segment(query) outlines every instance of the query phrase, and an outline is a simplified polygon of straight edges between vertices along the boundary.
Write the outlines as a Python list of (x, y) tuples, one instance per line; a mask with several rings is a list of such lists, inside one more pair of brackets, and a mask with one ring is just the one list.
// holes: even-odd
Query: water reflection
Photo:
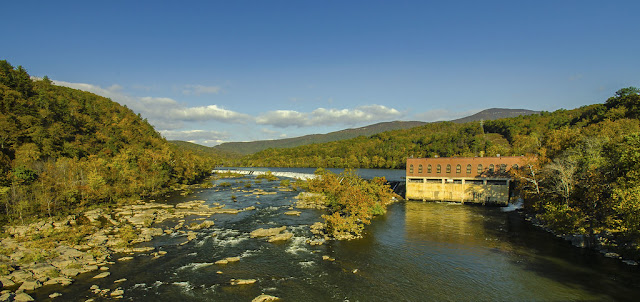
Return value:
[[(414, 202), (406, 202), (405, 222), (406, 234), (409, 239), (445, 243), (483, 245), (488, 241), (497, 239), (489, 233), (485, 231), (486, 226), (485, 221), (487, 218), (476, 212), (481, 209), (474, 206), (469, 206), (453, 203), (436, 203)], [(494, 227), (501, 227), (497, 225)]]

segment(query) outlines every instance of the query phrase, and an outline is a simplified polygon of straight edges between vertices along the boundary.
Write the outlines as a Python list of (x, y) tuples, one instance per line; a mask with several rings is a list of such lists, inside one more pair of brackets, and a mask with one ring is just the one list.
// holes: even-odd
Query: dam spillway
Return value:
[(317, 175), (313, 174), (293, 172), (275, 172), (267, 171), (245, 170), (219, 169), (214, 169), (211, 173), (233, 173), (245, 175), (263, 175), (270, 174), (277, 177), (281, 177), (299, 179), (305, 180), (317, 178)]

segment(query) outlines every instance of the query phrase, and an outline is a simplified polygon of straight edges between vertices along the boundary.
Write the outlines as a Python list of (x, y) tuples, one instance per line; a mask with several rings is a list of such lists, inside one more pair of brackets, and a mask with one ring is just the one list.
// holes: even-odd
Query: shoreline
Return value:
[[(95, 273), (93, 279), (99, 279), (109, 276), (109, 267), (117, 262), (132, 260), (134, 256), (144, 255), (155, 258), (163, 257), (167, 252), (148, 246), (138, 246), (142, 243), (150, 241), (156, 236), (176, 234), (186, 238), (181, 244), (185, 244), (197, 238), (196, 231), (212, 227), (215, 223), (207, 218), (214, 214), (234, 214), (255, 209), (251, 207), (243, 209), (231, 209), (219, 204), (206, 205), (204, 200), (192, 200), (173, 205), (162, 203), (140, 201), (112, 209), (100, 208), (90, 210), (58, 220), (50, 219), (42, 219), (26, 225), (10, 225), (4, 227), (0, 253), (0, 283), (2, 287), (0, 294), (0, 301), (33, 301), (27, 293), (47, 285), (56, 285), (67, 286), (74, 282), (76, 277), (82, 274)], [(110, 292), (100, 292), (101, 295), (117, 299), (123, 297), (124, 291), (119, 288)], [(161, 223), (172, 220), (176, 222), (172, 226), (156, 227)], [(196, 217), (191, 224), (186, 224), (187, 217)], [(49, 297), (54, 298), (62, 295), (58, 293)]]
[(522, 219), (534, 227), (551, 234), (557, 238), (562, 240), (568, 243), (575, 248), (587, 249), (600, 254), (607, 258), (616, 259), (628, 266), (633, 266), (637, 267), (640, 263), (638, 258), (625, 258), (622, 254), (629, 249), (620, 248), (617, 242), (617, 238), (610, 233), (601, 235), (602, 234), (595, 234), (594, 239), (590, 241), (590, 236), (587, 234), (559, 234), (534, 216), (536, 214), (529, 213), (523, 209), (518, 209), (516, 211)]

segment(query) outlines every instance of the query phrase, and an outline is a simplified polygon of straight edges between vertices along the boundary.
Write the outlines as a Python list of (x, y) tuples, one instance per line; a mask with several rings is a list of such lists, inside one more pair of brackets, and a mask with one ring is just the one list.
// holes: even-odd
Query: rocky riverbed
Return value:
[[(151, 201), (142, 201), (109, 209), (105, 208), (91, 209), (77, 215), (71, 215), (59, 220), (45, 219), (26, 225), (17, 225), (5, 226), (2, 235), (0, 253), (0, 284), (2, 288), (0, 295), (0, 301), (33, 301), (29, 293), (41, 287), (50, 285), (67, 286), (73, 283), (75, 278), (84, 274), (93, 274), (92, 279), (101, 279), (109, 276), (110, 267), (117, 262), (131, 261), (136, 256), (145, 256), (155, 258), (164, 257), (167, 252), (143, 244), (158, 236), (166, 235), (183, 237), (182, 245), (196, 239), (199, 231), (211, 228), (216, 224), (210, 217), (215, 214), (225, 214), (234, 215), (242, 212), (256, 210), (255, 205), (239, 209), (227, 208), (219, 203), (208, 204), (203, 200), (193, 200), (173, 205)], [(300, 216), (301, 211), (295, 211), (294, 207), (302, 209), (320, 209), (324, 208), (322, 195), (302, 192), (284, 215)], [(270, 228), (259, 228), (250, 233), (251, 238), (263, 238), (270, 243), (290, 240), (294, 235), (285, 226)], [(103, 289), (94, 284), (90, 289), (98, 298), (122, 299), (126, 292), (121, 288)], [(324, 223), (317, 223), (310, 227), (314, 237), (306, 243), (319, 246), (329, 239), (324, 232)], [(253, 195), (259, 200), (259, 196), (276, 193), (256, 190), (236, 190)], [(219, 265), (240, 261), (240, 257), (230, 257), (214, 262)], [(232, 280), (229, 284), (236, 285), (250, 284), (248, 280)], [(261, 301), (270, 301), (278, 298), (268, 295), (255, 298)], [(50, 294), (50, 299), (64, 299), (61, 293)], [(118, 279), (114, 283), (123, 282), (127, 279)]]

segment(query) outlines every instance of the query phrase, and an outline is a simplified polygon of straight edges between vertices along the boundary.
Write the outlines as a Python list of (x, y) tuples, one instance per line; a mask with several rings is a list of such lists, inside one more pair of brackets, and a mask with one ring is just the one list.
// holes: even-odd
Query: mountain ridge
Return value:
[[(388, 131), (406, 129), (422, 126), (430, 123), (419, 121), (394, 121), (390, 122), (383, 122), (356, 128), (350, 128), (323, 134), (311, 134), (298, 137), (269, 140), (262, 140), (247, 142), (227, 142), (211, 148), (228, 153), (236, 153), (240, 155), (247, 155), (271, 148), (288, 148), (317, 143), (324, 143), (354, 138), (360, 136), (369, 136)], [(484, 120), (493, 120), (503, 118), (516, 117), (522, 115), (536, 114), (540, 112), (538, 111), (523, 109), (489, 108), (469, 116), (449, 121), (456, 123), (463, 123)]]

